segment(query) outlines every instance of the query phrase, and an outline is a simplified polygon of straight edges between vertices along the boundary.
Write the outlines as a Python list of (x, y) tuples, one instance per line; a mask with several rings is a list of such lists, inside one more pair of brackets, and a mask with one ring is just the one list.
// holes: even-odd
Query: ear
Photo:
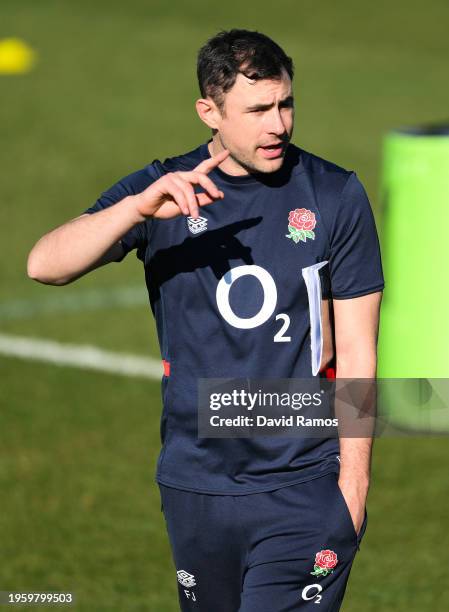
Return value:
[(221, 118), (221, 114), (217, 106), (214, 101), (210, 98), (202, 98), (197, 100), (195, 105), (198, 114), (201, 120), (210, 128), (214, 130), (217, 130), (219, 126)]

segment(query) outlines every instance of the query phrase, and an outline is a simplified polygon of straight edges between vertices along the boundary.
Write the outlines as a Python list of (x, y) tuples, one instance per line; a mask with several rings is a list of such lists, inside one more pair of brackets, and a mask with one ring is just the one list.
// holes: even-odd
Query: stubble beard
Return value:
[[(219, 135), (220, 141), (223, 148), (228, 148), (229, 152), (230, 150), (229, 156), (235, 163), (245, 170), (250, 174), (271, 174), (279, 170), (282, 166), (285, 157), (286, 149), (288, 145), (288, 142), (286, 142), (282, 157), (280, 159), (281, 162), (279, 166), (273, 169), (269, 169), (261, 167), (255, 164), (252, 160), (242, 156), (237, 153), (231, 151), (226, 145), (223, 141), (221, 135)], [(257, 154), (255, 151), (255, 155)]]

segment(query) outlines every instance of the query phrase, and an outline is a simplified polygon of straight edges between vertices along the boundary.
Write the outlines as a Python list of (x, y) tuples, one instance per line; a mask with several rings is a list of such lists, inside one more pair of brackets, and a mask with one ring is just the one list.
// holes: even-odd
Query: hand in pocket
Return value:
[(338, 481), (338, 486), (345, 502), (352, 520), (355, 532), (358, 537), (365, 517), (366, 498), (367, 494), (364, 487), (358, 486), (358, 484), (340, 479)]

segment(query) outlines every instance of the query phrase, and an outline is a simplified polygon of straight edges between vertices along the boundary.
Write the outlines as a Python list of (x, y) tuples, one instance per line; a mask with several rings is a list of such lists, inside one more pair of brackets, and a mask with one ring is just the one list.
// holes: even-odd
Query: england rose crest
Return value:
[(313, 230), (316, 225), (316, 221), (315, 214), (309, 210), (304, 208), (299, 208), (289, 212), (288, 225), (289, 234), (286, 235), (287, 238), (291, 239), (297, 244), (299, 241), (306, 242), (307, 238), (314, 240), (315, 238), (315, 234)]
[(338, 560), (337, 554), (333, 551), (327, 549), (316, 553), (314, 568), (314, 570), (310, 575), (319, 576), (326, 576), (331, 573), (337, 564)]

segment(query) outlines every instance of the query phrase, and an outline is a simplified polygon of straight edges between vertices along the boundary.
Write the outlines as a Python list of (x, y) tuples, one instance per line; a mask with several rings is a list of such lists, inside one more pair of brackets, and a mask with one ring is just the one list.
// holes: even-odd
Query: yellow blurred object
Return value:
[(0, 74), (12, 74), (25, 73), (31, 70), (35, 62), (36, 55), (33, 49), (20, 39), (16, 38), (6, 38), (4, 39), (0, 39)]

